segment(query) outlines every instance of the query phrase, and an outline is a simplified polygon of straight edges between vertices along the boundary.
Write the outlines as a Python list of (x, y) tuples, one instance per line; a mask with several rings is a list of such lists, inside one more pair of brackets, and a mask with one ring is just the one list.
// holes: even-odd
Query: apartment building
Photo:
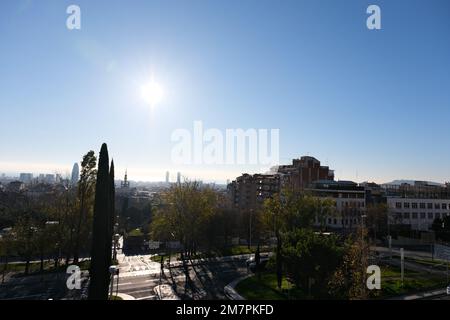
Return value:
[[(335, 205), (335, 211), (325, 218), (325, 226), (330, 228), (343, 229), (351, 229), (357, 227), (361, 222), (361, 217), (364, 213), (366, 206), (366, 196), (365, 187), (361, 186), (354, 182), (350, 181), (319, 180), (310, 184), (306, 191), (317, 197), (331, 199)], [(320, 225), (320, 221), (316, 217), (316, 225)]]
[(252, 175), (248, 174), (243, 174), (230, 183), (227, 188), (231, 199), (232, 205), (236, 208), (244, 210), (256, 209), (261, 206), (264, 200), (279, 192), (280, 184), (280, 179), (279, 175), (273, 174), (256, 174)]
[(277, 172), (280, 176), (282, 185), (290, 186), (295, 190), (303, 190), (309, 186), (312, 183), (319, 180), (334, 180), (334, 171), (330, 170), (328, 166), (322, 166), (319, 160), (310, 156), (304, 156), (299, 159), (293, 159), (292, 164), (279, 166)]

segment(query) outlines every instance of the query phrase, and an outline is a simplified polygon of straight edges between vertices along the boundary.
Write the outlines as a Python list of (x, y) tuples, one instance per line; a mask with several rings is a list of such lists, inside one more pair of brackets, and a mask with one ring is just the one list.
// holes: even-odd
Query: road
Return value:
[(171, 286), (174, 293), (178, 298), (185, 299), (226, 299), (223, 288), (230, 282), (248, 273), (245, 262), (247, 256), (243, 256), (219, 258), (212, 260), (196, 260), (189, 262), (184, 267), (181, 261), (173, 261), (170, 268), (165, 264), (162, 273), (160, 263), (150, 261), (151, 255), (142, 255), (140, 256), (118, 256), (120, 272), (118, 292), (130, 295), (140, 300), (154, 300), (159, 298), (155, 291), (155, 287), (161, 285), (167, 285)]

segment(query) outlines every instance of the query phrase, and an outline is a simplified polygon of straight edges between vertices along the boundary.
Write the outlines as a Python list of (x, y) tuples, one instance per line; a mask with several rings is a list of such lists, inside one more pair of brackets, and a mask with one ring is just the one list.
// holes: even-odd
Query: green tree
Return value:
[[(109, 218), (107, 240), (106, 238), (107, 243), (112, 241), (114, 235), (115, 213), (115, 193), (114, 170), (114, 162), (112, 159), (111, 163), (109, 175)], [(108, 259), (108, 265), (112, 265), (111, 245), (106, 247), (106, 255)]]
[(367, 228), (359, 227), (356, 233), (347, 240), (345, 246), (345, 253), (341, 264), (334, 274), (329, 283), (330, 293), (332, 296), (338, 299), (343, 299), (360, 300), (367, 299), (368, 295), (366, 284), (366, 273), (368, 264), (369, 252), (369, 247), (365, 238), (367, 237)]
[(179, 241), (182, 245), (184, 249), (184, 256), (189, 257), (197, 251), (200, 245), (210, 247), (214, 235), (210, 236), (209, 229), (212, 220), (217, 209), (217, 202), (218, 198), (216, 192), (209, 188), (202, 188), (198, 182), (194, 181), (187, 181), (174, 185), (162, 195), (162, 205), (157, 209), (150, 227), (152, 237), (159, 240)]
[(9, 256), (14, 252), (12, 234), (9, 232), (1, 237), (0, 238), (0, 257), (3, 261), (2, 275), (2, 279), (1, 283), (4, 283), (5, 279), (5, 276), (8, 269)]
[(31, 259), (36, 252), (36, 233), (37, 229), (33, 220), (29, 214), (20, 217), (14, 228), (13, 232), (15, 236), (15, 241), (17, 250), (19, 255), (25, 259), (25, 269), (24, 273), (27, 275), (29, 272), (30, 263)]
[(260, 252), (260, 244), (258, 243), (255, 255), (255, 266), (258, 278), (260, 279), (261, 278), (261, 274), (260, 270), (261, 266), (260, 265), (261, 261)]
[(81, 170), (80, 179), (78, 183), (79, 212), (76, 223), (75, 232), (75, 238), (73, 252), (73, 258), (74, 264), (78, 264), (81, 239), (87, 239), (87, 229), (86, 227), (89, 213), (92, 209), (93, 203), (93, 197), (95, 189), (95, 185), (97, 172), (96, 168), (97, 160), (94, 151), (91, 150), (86, 154), (83, 157), (81, 164)]
[(110, 183), (109, 160), (107, 145), (104, 143), (101, 148), (99, 158), (95, 192), (93, 226), (91, 260), (90, 278), (88, 298), (91, 300), (108, 300), (109, 274), (109, 262), (111, 258), (112, 240), (108, 238), (110, 234), (111, 212), (111, 192)]
[(382, 203), (378, 204), (371, 204), (367, 206), (365, 215), (366, 214), (367, 218), (366, 223), (369, 230), (375, 239), (383, 234), (387, 234), (388, 213), (388, 209), (387, 204)]
[(312, 228), (317, 217), (320, 222), (326, 214), (332, 213), (334, 209), (334, 203), (328, 199), (322, 199), (303, 193), (297, 192), (291, 189), (283, 189), (280, 193), (276, 194), (271, 198), (265, 200), (263, 207), (263, 221), (267, 231), (275, 236), (276, 240), (276, 244), (275, 255), (277, 280), (278, 288), (281, 288), (283, 263), (282, 241), (284, 233), (303, 228)]
[(297, 229), (283, 234), (283, 262), (287, 277), (290, 281), (309, 295), (318, 298), (323, 298), (327, 297), (328, 293), (327, 285), (341, 261), (342, 255), (342, 251), (337, 244), (337, 238), (331, 234), (331, 236), (313, 232), (312, 230), (304, 229)]

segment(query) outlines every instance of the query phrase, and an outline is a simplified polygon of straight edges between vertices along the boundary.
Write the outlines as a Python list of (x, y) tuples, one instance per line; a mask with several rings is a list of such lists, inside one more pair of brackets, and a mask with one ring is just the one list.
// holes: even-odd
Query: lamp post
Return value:
[(115, 261), (117, 257), (117, 248), (118, 242), (120, 238), (120, 235), (116, 233), (114, 236), (114, 241), (113, 239), (114, 243), (113, 256), (113, 261)]
[[(365, 251), (364, 238), (364, 229), (365, 225), (364, 218), (368, 217), (367, 216), (363, 214), (361, 216), (361, 247), (363, 251), (362, 254), (365, 255)], [(362, 269), (361, 271), (364, 276), (365, 272), (365, 267), (367, 267), (368, 266), (364, 265), (364, 259), (362, 259)], [(365, 288), (365, 278), (366, 277), (362, 276), (362, 288)], [(368, 253), (370, 256), (370, 247), (368, 251)], [(369, 256), (368, 256), (367, 257), (369, 260)]]
[(252, 241), (252, 221), (253, 209), (250, 209), (249, 222), (249, 243), (248, 248), (251, 249)]
[[(114, 282), (114, 276), (119, 274), (119, 270), (118, 266), (114, 265), (113, 265), (109, 267), (109, 271), (111, 275), (110, 288), (110, 298), (112, 298)], [(118, 289), (117, 287), (116, 294), (117, 294)], [(117, 281), (117, 285), (118, 287), (118, 283)]]

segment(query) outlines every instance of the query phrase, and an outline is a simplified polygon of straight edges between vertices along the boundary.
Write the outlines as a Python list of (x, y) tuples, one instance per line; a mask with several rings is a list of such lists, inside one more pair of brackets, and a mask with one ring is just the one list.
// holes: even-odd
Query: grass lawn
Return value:
[[(153, 256), (149, 259), (152, 261), (160, 263), (161, 259), (161, 255), (158, 254)], [(180, 255), (178, 254), (172, 254), (171, 257), (171, 261), (174, 261), (180, 259)], [(163, 261), (166, 262), (168, 261), (169, 256), (167, 255), (163, 255)]]
[[(25, 263), (11, 263), (7, 265), (7, 272), (23, 273), (25, 270)], [(40, 269), (40, 262), (30, 262), (29, 267), (29, 274), (34, 274), (39, 273)], [(44, 273), (54, 272), (55, 270), (54, 265), (54, 261), (44, 260)], [(90, 260), (84, 260), (77, 263), (78, 267), (79, 266), (81, 270), (88, 270), (90, 265)], [(59, 265), (57, 270), (60, 272), (65, 272), (67, 266), (63, 265)], [(0, 272), (3, 272), (4, 268), (4, 264), (0, 264)]]
[(306, 297), (301, 291), (296, 289), (283, 277), (281, 292), (277, 287), (277, 281), (276, 274), (267, 272), (261, 275), (261, 280), (258, 279), (256, 275), (246, 279), (237, 284), (236, 289), (237, 292), (248, 300), (276, 300), (299, 299), (305, 299)]
[[(249, 249), (248, 246), (242, 245), (238, 245), (234, 246), (216, 249), (209, 253), (205, 253), (200, 255), (203, 257), (217, 257), (230, 256), (248, 254), (253, 254), (257, 251), (257, 246), (251, 246)], [(261, 253), (272, 251), (270, 249), (270, 248), (263, 246), (262, 245), (260, 249)]]
[(221, 249), (217, 251), (217, 254), (221, 256), (225, 256), (238, 255), (255, 253), (256, 251), (256, 247), (254, 246), (250, 247), (250, 249), (246, 246), (240, 245), (238, 246), (234, 246)]
[[(381, 291), (375, 290), (371, 291), (371, 298), (376, 299), (382, 299), (396, 296), (439, 288), (446, 286), (446, 277), (405, 270), (403, 286), (402, 286), (400, 268), (391, 266), (381, 266)], [(248, 300), (275, 300), (298, 299), (306, 299), (308, 298), (301, 290), (297, 289), (285, 279), (283, 279), (281, 292), (277, 287), (276, 274), (267, 272), (261, 275), (261, 281), (255, 275), (240, 282), (236, 287), (236, 291)]]
[(443, 287), (446, 285), (446, 281), (445, 277), (407, 270), (405, 269), (403, 286), (401, 280), (401, 272), (399, 267), (389, 266), (381, 266), (381, 292), (373, 291), (374, 297), (379, 298), (384, 298), (396, 296), (437, 288)]
[(144, 235), (142, 231), (138, 228), (136, 229), (134, 229), (130, 231), (127, 235), (127, 236), (132, 237), (139, 237)]
[[(446, 262), (442, 261), (428, 259), (412, 258), (405, 258), (406, 261), (409, 261), (417, 263), (423, 265), (427, 267), (432, 267), (436, 269), (442, 270), (446, 270)], [(449, 266), (450, 268), (450, 264), (449, 262)]]
[[(256, 252), (257, 247), (253, 246), (249, 248), (247, 246), (239, 245), (240, 246), (235, 246), (217, 249), (214, 249), (209, 252), (201, 252), (196, 254), (191, 257), (191, 259), (200, 259), (215, 258), (219, 257), (228, 256), (248, 254), (252, 254)], [(160, 255), (156, 255), (149, 258), (155, 262), (160, 262)], [(172, 259), (176, 260), (180, 259), (180, 254), (173, 254), (171, 258)], [(270, 251), (269, 248), (261, 247), (260, 249), (262, 253)], [(167, 261), (168, 257), (167, 255), (164, 255), (164, 261)]]

